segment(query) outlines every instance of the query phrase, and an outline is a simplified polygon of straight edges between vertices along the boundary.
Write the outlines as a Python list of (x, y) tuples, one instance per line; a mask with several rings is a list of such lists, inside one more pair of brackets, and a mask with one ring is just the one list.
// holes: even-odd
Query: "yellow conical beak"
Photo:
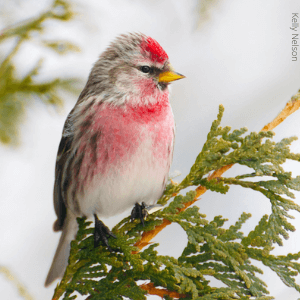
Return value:
[(185, 76), (175, 72), (171, 71), (167, 71), (159, 74), (159, 80), (157, 81), (162, 82), (169, 82), (177, 80), (184, 78), (185, 78)]

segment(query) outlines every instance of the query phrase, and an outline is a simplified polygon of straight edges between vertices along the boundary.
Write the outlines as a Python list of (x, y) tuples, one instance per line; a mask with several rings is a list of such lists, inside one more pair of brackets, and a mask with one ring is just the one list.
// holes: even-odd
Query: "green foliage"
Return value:
[(198, 19), (198, 27), (200, 27), (210, 20), (211, 16), (212, 13), (216, 11), (216, 9), (220, 3), (222, 1), (218, 0), (199, 0), (197, 1)]
[[(300, 253), (278, 256), (272, 255), (273, 243), (282, 244), (282, 237), (288, 239), (288, 231), (293, 231), (294, 227), (288, 222), (290, 209), (299, 211), (300, 207), (287, 197), (294, 198), (292, 190), (300, 190), (300, 177), (293, 178), (289, 172), (285, 172), (281, 165), (288, 159), (299, 161), (300, 155), (291, 153), (289, 147), (294, 138), (284, 139), (278, 143), (272, 142), (273, 132), (252, 133), (245, 135), (246, 129), (235, 130), (231, 132), (229, 127), (222, 128), (220, 124), (224, 109), (220, 106), (218, 117), (213, 123), (203, 148), (186, 178), (179, 184), (172, 183), (166, 187), (165, 193), (159, 202), (166, 205), (164, 209), (149, 216), (144, 227), (137, 221), (131, 222), (127, 217), (111, 230), (119, 238), (108, 241), (115, 252), (110, 253), (104, 246), (94, 248), (91, 224), (84, 219), (78, 219), (79, 228), (76, 240), (72, 242), (69, 263), (63, 279), (56, 289), (54, 299), (75, 299), (74, 291), (87, 296), (88, 299), (138, 299), (146, 299), (145, 291), (139, 287), (141, 281), (153, 283), (155, 287), (181, 294), (180, 298), (198, 300), (227, 299), (275, 299), (269, 293), (266, 285), (261, 279), (262, 270), (257, 267), (255, 262), (260, 262), (274, 271), (285, 285), (300, 290), (294, 279), (300, 272)], [(200, 184), (211, 190), (222, 194), (227, 192), (231, 185), (238, 185), (245, 188), (249, 188), (263, 194), (272, 205), (272, 213), (262, 217), (258, 225), (246, 236), (241, 230), (242, 226), (252, 215), (245, 213), (228, 229), (224, 228), (225, 219), (221, 216), (216, 216), (210, 223), (195, 205), (184, 210), (184, 205), (195, 199), (196, 191), (190, 191), (184, 195), (173, 195), (188, 187), (196, 186)], [(163, 220), (179, 224), (186, 233), (189, 241), (179, 258), (159, 255), (156, 250), (157, 244), (152, 244), (139, 252), (134, 244), (142, 238), (140, 233), (149, 231), (162, 224)], [(208, 173), (233, 163), (247, 166), (251, 172), (231, 178), (222, 177), (209, 181)], [(211, 276), (223, 283), (225, 287), (218, 288), (210, 285)], [(169, 295), (165, 294), (164, 299), (174, 299)], [(259, 181), (250, 181), (257, 177), (262, 179)]]
[(46, 21), (50, 20), (59, 21), (69, 21), (73, 16), (71, 8), (67, 0), (55, 0), (49, 10), (41, 14), (39, 17), (31, 19), (1, 31), (0, 40), (0, 44), (8, 41), (13, 40), (15, 44), (6, 56), (0, 53), (0, 141), (5, 144), (17, 143), (18, 129), (26, 110), (27, 105), (34, 99), (40, 99), (43, 103), (55, 106), (61, 105), (63, 102), (59, 91), (66, 91), (74, 93), (79, 92), (75, 85), (80, 81), (75, 78), (66, 78), (68, 79), (55, 78), (42, 82), (38, 78), (42, 65), (42, 60), (38, 60), (34, 68), (28, 71), (26, 75), (20, 78), (16, 73), (17, 69), (14, 62), (14, 57), (23, 50), (21, 48), (24, 43), (30, 43), (33, 38), (35, 43), (39, 43), (46, 48), (51, 49), (60, 54), (65, 54), (71, 51), (78, 51), (78, 47), (67, 41), (46, 41), (42, 40), (42, 36)]
[(18, 293), (23, 299), (28, 300), (34, 300), (34, 299), (28, 291), (27, 289), (18, 279), (11, 271), (10, 269), (4, 266), (0, 265), (0, 275), (4, 275), (5, 279), (9, 281), (15, 288), (18, 292)]

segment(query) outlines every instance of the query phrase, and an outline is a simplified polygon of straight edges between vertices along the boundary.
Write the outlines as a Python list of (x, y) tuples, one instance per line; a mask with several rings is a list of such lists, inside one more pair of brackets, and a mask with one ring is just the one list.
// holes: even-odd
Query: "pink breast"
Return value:
[(168, 93), (163, 93), (156, 104), (151, 104), (140, 106), (132, 106), (128, 104), (126, 106), (118, 107), (107, 104), (103, 104), (99, 107), (99, 111), (93, 120), (89, 129), (85, 129), (86, 141), (80, 145), (78, 153), (85, 153), (80, 171), (80, 177), (88, 180), (96, 174), (100, 173), (104, 174), (108, 171), (114, 169), (118, 171), (119, 166), (125, 162), (130, 160), (140, 146), (146, 139), (152, 141), (146, 145), (150, 147), (154, 158), (159, 159), (166, 159), (170, 154), (170, 144), (172, 144), (174, 123), (173, 116), (168, 99)]

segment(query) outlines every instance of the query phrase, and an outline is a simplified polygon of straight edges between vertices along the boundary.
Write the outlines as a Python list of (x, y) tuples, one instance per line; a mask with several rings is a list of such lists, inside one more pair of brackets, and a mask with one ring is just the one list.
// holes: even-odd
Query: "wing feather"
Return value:
[[(55, 211), (57, 216), (57, 220), (55, 222), (53, 227), (54, 231), (61, 231), (66, 217), (66, 210), (67, 210), (63, 193), (62, 188), (63, 178), (63, 170), (65, 169), (71, 150), (72, 143), (74, 138), (72, 133), (69, 132), (70, 124), (70, 118), (71, 112), (65, 123), (63, 134), (62, 138), (60, 142), (56, 161), (55, 172), (54, 195), (53, 193), (54, 205)], [(66, 135), (66, 131), (68, 134)]]

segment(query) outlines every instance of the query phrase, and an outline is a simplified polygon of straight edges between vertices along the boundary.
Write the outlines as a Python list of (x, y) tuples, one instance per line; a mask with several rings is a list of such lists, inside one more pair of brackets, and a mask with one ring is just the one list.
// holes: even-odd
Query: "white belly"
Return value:
[(144, 202), (148, 205), (155, 204), (162, 194), (164, 189), (169, 170), (172, 154), (172, 139), (163, 149), (169, 153), (162, 153), (161, 157), (154, 154), (152, 150), (152, 139), (150, 138), (143, 141), (143, 142), (129, 160), (121, 162), (118, 167), (115, 166), (106, 173), (105, 177), (100, 173), (94, 176), (88, 189), (85, 190), (83, 194), (79, 196), (80, 209), (81, 213), (89, 217), (93, 214), (97, 214), (100, 217), (108, 217), (122, 212), (129, 208), (133, 208), (134, 204)]

